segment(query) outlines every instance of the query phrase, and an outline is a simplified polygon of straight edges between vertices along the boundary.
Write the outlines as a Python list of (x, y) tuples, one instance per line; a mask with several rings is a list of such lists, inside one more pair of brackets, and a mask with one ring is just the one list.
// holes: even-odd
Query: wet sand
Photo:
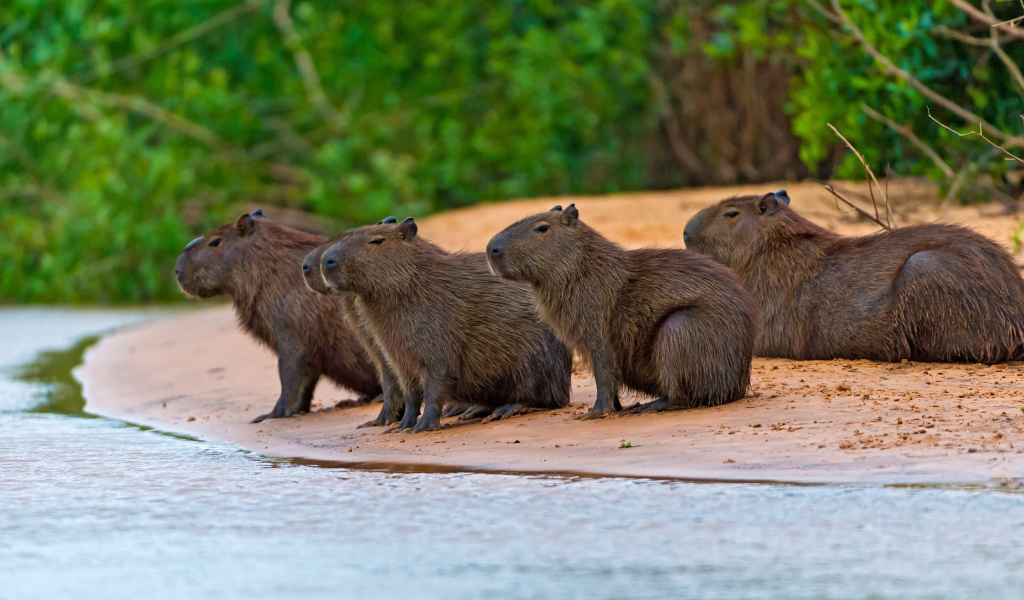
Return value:
[[(382, 428), (355, 429), (377, 413), (379, 405), (334, 409), (335, 403), (355, 396), (324, 382), (318, 389), (311, 414), (252, 425), (247, 421), (271, 408), (279, 390), (275, 357), (238, 331), (230, 307), (220, 305), (105, 336), (75, 373), (82, 381), (89, 411), (137, 423), (216, 440), (228, 440), (264, 454), (366, 465), (405, 465), (410, 468), (579, 473), (607, 475), (762, 481), (911, 483), (978, 482), (1024, 478), (1024, 362), (997, 366), (754, 359), (752, 393), (742, 400), (722, 407), (581, 421), (594, 396), (593, 378), (582, 372), (574, 375), (572, 406), (552, 412), (536, 412), (493, 423), (452, 424), (437, 432), (381, 434)], [(575, 201), (586, 221), (628, 247), (680, 245), (682, 226), (699, 209), (726, 196), (787, 187), (796, 210), (827, 227), (847, 234), (872, 232), (878, 227), (838, 212), (829, 197), (817, 184), (784, 184), (568, 199), (539, 199), (473, 207), (423, 219), (420, 233), (451, 249), (481, 250), (491, 235), (520, 216)], [(902, 223), (941, 220), (967, 224), (1009, 246), (1017, 221), (994, 205), (955, 209), (941, 215), (934, 206), (934, 187), (911, 183), (889, 187)]]

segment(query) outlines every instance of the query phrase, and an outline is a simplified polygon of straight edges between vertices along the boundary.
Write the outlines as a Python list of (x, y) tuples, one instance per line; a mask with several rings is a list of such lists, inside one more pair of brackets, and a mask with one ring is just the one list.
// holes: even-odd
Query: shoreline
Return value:
[[(317, 389), (311, 414), (250, 424), (249, 419), (271, 408), (279, 389), (275, 357), (239, 331), (228, 305), (178, 315), (109, 334), (90, 349), (74, 374), (82, 384), (88, 412), (210, 440), (229, 441), (268, 456), (296, 458), (296, 462), (351, 467), (684, 479), (688, 480), (812, 484), (961, 484), (1024, 479), (1024, 362), (995, 365), (920, 363), (876, 363), (861, 360), (801, 361), (755, 358), (748, 397), (724, 406), (640, 415), (616, 416), (592, 421), (578, 419), (593, 401), (594, 385), (589, 373), (573, 373), (571, 407), (550, 411), (537, 411), (496, 422), (450, 425), (434, 432), (381, 434), (384, 428), (355, 429), (378, 413), (379, 404), (333, 409), (333, 403), (356, 396), (323, 381)], [(681, 245), (676, 235), (690, 215), (714, 200), (754, 188), (744, 187), (574, 199), (595, 225), (626, 246)], [(548, 207), (553, 198), (472, 207), (423, 219), (421, 232), (449, 249), (481, 247), (497, 225)], [(842, 233), (870, 232), (870, 225), (818, 218), (830, 209), (828, 194), (815, 185), (787, 184), (798, 210)], [(1004, 244), (1014, 228), (982, 206), (952, 214), (948, 220), (967, 222)], [(623, 405), (638, 401), (626, 393)]]

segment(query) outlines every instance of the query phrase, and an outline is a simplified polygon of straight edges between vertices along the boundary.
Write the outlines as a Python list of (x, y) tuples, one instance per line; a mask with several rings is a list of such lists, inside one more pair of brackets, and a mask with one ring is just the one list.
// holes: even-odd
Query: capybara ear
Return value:
[(245, 237), (251, 234), (255, 228), (255, 221), (249, 213), (246, 213), (239, 217), (236, 223), (237, 229), (241, 237)]
[(416, 236), (418, 228), (413, 218), (409, 217), (399, 224), (398, 228), (398, 232), (401, 237), (407, 241), (412, 241)]
[(775, 196), (785, 204), (788, 205), (790, 204), (790, 199), (786, 190), (784, 189), (775, 192)]
[(262, 209), (257, 209), (251, 213), (252, 218), (253, 217), (266, 218), (264, 214)]
[(385, 224), (390, 224), (397, 223), (397, 218), (393, 216), (388, 216), (380, 223)]
[(579, 216), (578, 210), (573, 203), (571, 204), (562, 211), (562, 221), (566, 226), (575, 227)]
[(759, 213), (763, 215), (774, 213), (778, 207), (778, 199), (774, 193), (768, 193), (763, 196), (757, 201), (756, 206)]
[(555, 205), (554, 207), (550, 209), (550, 212), (557, 211), (561, 211), (563, 210), (561, 205)]

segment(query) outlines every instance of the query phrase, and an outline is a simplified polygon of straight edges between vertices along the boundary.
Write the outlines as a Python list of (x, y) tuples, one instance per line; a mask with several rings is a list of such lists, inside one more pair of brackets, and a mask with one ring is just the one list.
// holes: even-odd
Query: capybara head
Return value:
[(686, 248), (709, 256), (718, 262), (731, 268), (737, 268), (745, 257), (756, 250), (756, 246), (763, 238), (766, 231), (771, 229), (782, 211), (788, 211), (789, 198), (785, 190), (758, 196), (747, 196), (730, 198), (702, 210), (689, 220), (684, 229), (684, 240)]
[(560, 206), (555, 206), (551, 210), (524, 218), (506, 228), (491, 239), (485, 249), (490, 270), (507, 279), (535, 283), (551, 277), (573, 272), (577, 269), (576, 264), (582, 257), (582, 238), (589, 229), (579, 221), (579, 211), (573, 203), (564, 209)]
[[(303, 277), (307, 287), (313, 291), (323, 294), (328, 294), (333, 291), (324, 278), (320, 263), (322, 255), (341, 238), (334, 238), (311, 251), (304, 260), (302, 265)], [(377, 222), (376, 225), (397, 223), (397, 219), (393, 216), (390, 216)]]
[(187, 245), (177, 260), (175, 266), (176, 276), (183, 293), (201, 298), (208, 298), (233, 292), (241, 263), (245, 256), (248, 240), (256, 231), (259, 221), (265, 218), (261, 209), (250, 213), (243, 214), (236, 222), (221, 225), (209, 233), (194, 240)]
[(417, 235), (418, 227), (411, 217), (398, 224), (393, 217), (377, 224), (355, 228), (341, 235), (321, 254), (320, 267), (323, 278), (331, 291), (348, 291), (363, 294), (374, 294), (411, 284), (416, 272), (415, 258), (423, 245)]

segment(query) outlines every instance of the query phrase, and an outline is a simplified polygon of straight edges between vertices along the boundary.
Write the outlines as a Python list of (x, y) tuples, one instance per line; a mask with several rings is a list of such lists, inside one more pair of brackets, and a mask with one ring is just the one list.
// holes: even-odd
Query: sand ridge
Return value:
[[(324, 382), (318, 387), (312, 414), (251, 425), (249, 419), (271, 408), (279, 389), (275, 357), (239, 331), (229, 306), (218, 306), (125, 330), (101, 339), (75, 373), (83, 383), (89, 411), (163, 429), (234, 442), (263, 454), (359, 464), (387, 463), (526, 472), (573, 472), (612, 475), (773, 481), (911, 483), (1008, 481), (1024, 478), (1024, 362), (988, 366), (906, 362), (894, 364), (857, 360), (805, 361), (755, 358), (750, 395), (737, 402), (719, 407), (634, 416), (615, 416), (594, 421), (580, 419), (593, 401), (595, 388), (589, 373), (574, 373), (572, 406), (556, 411), (538, 411), (496, 423), (447, 424), (442, 430), (423, 434), (381, 434), (382, 428), (355, 429), (376, 414), (379, 404), (335, 410), (334, 402), (355, 396)], [(481, 250), (493, 233), (522, 216), (575, 200), (585, 221), (626, 246), (681, 246), (681, 227), (697, 210), (726, 196), (787, 188), (797, 210), (829, 228), (849, 234), (874, 232), (877, 227), (836, 211), (827, 193), (816, 184), (790, 184), (591, 197), (539, 199), (470, 207), (421, 220), (420, 233), (450, 249)], [(911, 183), (889, 188), (903, 222), (941, 220), (965, 223), (1008, 245), (1018, 222), (995, 206), (957, 208), (942, 216), (934, 207), (934, 187)]]

